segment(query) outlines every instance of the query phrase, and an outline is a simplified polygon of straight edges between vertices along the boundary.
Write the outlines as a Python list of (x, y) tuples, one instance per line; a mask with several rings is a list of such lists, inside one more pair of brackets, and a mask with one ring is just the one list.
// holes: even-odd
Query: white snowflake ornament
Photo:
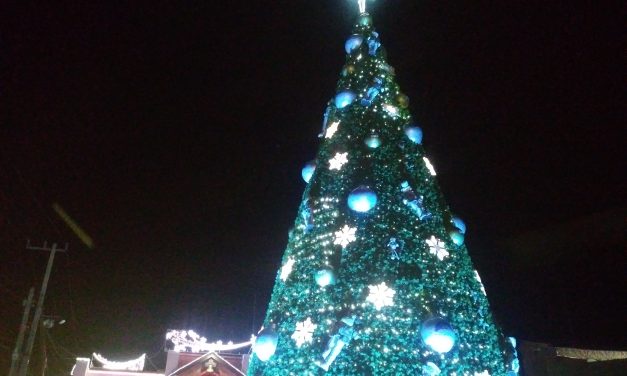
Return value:
[(477, 270), (474, 270), (475, 278), (478, 281), (480, 285), (481, 290), (483, 293), (483, 294), (487, 296), (486, 291), (483, 284), (479, 274)]
[(340, 170), (344, 164), (348, 162), (347, 158), (348, 154), (347, 152), (341, 153), (337, 152), (333, 158), (329, 160), (329, 169), (332, 170)]
[(285, 282), (291, 273), (292, 272), (295, 261), (294, 259), (290, 257), (284, 265), (282, 266), (279, 278)]
[(484, 371), (480, 373), (476, 372), (475, 371), (474, 376), (490, 376), (490, 373), (486, 370), (484, 370)]
[(444, 258), (449, 256), (449, 252), (447, 251), (445, 247), (445, 243), (438, 239), (433, 236), (431, 236), (431, 238), (426, 240), (426, 242), (429, 246), (430, 250), (429, 249), (430, 253), (436, 255), (441, 262)]
[(339, 231), (335, 232), (335, 237), (334, 244), (340, 245), (344, 248), (352, 242), (356, 240), (356, 228), (346, 225)]
[(328, 127), (325, 134), (325, 138), (332, 138), (335, 133), (337, 132), (340, 122), (332, 122)]
[(317, 327), (317, 325), (313, 323), (309, 317), (307, 319), (301, 322), (297, 322), (295, 330), (291, 337), (295, 342), (297, 347), (301, 347), (305, 343), (311, 343), (313, 339), (313, 333)]
[(423, 161), (424, 161), (427, 168), (432, 176), (436, 176), (436, 173), (434, 167), (430, 161), (427, 157), (423, 157)]
[(385, 306), (393, 306), (393, 298), (395, 294), (395, 291), (387, 286), (383, 281), (380, 285), (372, 285), (368, 286), (370, 291), (368, 296), (366, 300), (374, 305), (377, 310), (379, 310)]

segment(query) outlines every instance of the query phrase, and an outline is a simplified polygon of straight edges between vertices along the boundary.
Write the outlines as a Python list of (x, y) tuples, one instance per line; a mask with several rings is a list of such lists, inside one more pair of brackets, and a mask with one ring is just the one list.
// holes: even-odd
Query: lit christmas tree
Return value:
[(264, 325), (256, 340), (248, 375), (429, 375), (508, 376), (517, 374), (518, 366), (511, 344), (501, 334), (493, 322), (483, 286), (464, 245), (465, 223), (451, 214), (438, 187), (436, 173), (422, 146), (422, 131), (408, 111), (408, 99), (395, 83), (394, 70), (386, 61), (385, 53), (361, 0), (361, 14), (345, 45), (347, 59), (337, 86), (337, 92), (325, 111), (320, 147), (316, 159), (303, 168), (302, 175), (307, 185), (275, 284)]

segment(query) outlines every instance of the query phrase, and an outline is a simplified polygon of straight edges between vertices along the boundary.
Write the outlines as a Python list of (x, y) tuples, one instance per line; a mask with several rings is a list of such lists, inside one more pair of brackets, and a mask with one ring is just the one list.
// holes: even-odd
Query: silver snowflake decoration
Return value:
[(328, 127), (325, 134), (325, 138), (332, 138), (338, 129), (338, 127), (340, 123), (338, 122), (332, 122)]
[(484, 370), (484, 371), (480, 373), (476, 372), (475, 371), (474, 376), (490, 376), (490, 373), (486, 370)]
[(344, 164), (348, 162), (347, 158), (348, 154), (347, 152), (341, 153), (337, 152), (333, 158), (329, 160), (329, 169), (332, 170), (340, 170)]
[(483, 284), (479, 274), (477, 270), (474, 270), (475, 278), (479, 283), (481, 288), (481, 290), (483, 293), (483, 294), (487, 296), (486, 291)]
[(313, 339), (313, 333), (317, 327), (317, 325), (313, 323), (309, 317), (307, 319), (301, 322), (297, 322), (295, 330), (291, 337), (293, 339), (294, 339), (297, 347), (301, 347), (305, 343), (311, 343)]
[(356, 240), (356, 228), (346, 225), (339, 231), (335, 232), (335, 237), (334, 244), (340, 245), (344, 248), (350, 243)]
[(431, 238), (426, 240), (426, 242), (429, 246), (430, 250), (430, 253), (436, 255), (441, 262), (444, 258), (449, 256), (449, 252), (447, 251), (445, 247), (445, 243), (438, 239), (433, 236), (431, 236)]
[(395, 291), (387, 286), (383, 281), (380, 285), (372, 285), (368, 286), (369, 290), (369, 294), (366, 300), (374, 305), (377, 310), (379, 310), (385, 306), (393, 306), (393, 298), (395, 294)]
[(284, 281), (286, 281), (286, 280), (291, 273), (292, 272), (295, 261), (294, 259), (290, 257), (284, 265), (282, 266), (280, 274), (280, 279)]

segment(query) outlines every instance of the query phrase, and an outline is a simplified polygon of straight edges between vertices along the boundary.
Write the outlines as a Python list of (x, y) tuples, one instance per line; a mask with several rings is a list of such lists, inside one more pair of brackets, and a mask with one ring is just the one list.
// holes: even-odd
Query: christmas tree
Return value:
[(516, 375), (519, 366), (512, 347), (513, 339), (505, 340), (493, 322), (483, 286), (464, 245), (465, 223), (451, 214), (438, 187), (435, 171), (422, 146), (422, 131), (408, 111), (408, 98), (400, 90), (377, 33), (362, 3), (360, 15), (345, 45), (347, 56), (336, 91), (325, 112), (320, 146), (316, 159), (303, 168), (302, 175), (307, 184), (276, 280), (263, 327), (256, 340), (248, 375), (471, 375)]

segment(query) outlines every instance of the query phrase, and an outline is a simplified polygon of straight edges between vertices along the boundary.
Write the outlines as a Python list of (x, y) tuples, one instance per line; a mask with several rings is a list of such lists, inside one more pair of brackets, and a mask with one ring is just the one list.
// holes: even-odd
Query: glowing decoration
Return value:
[(358, 18), (358, 24), (362, 26), (371, 26), (373, 22), (372, 21), (372, 17), (367, 13), (361, 12), (360, 16)]
[(398, 241), (395, 237), (391, 237), (387, 245), (388, 248), (390, 252), (390, 258), (393, 260), (400, 260), (400, 257), (403, 250), (404, 244), (403, 240)]
[(404, 131), (405, 135), (413, 142), (417, 144), (421, 144), (422, 143), (423, 133), (420, 127), (416, 125), (412, 124), (408, 124), (410, 125), (405, 126)]
[(490, 373), (486, 370), (482, 371), (484, 372), (479, 373), (475, 372), (474, 375), (475, 376), (490, 376)]
[(101, 355), (97, 353), (93, 353), (92, 356), (94, 360), (101, 364), (100, 368), (108, 370), (127, 371), (143, 371), (145, 363), (146, 354), (142, 354), (141, 356), (136, 359), (121, 362), (117, 361), (111, 361), (105, 358)]
[(252, 337), (250, 341), (234, 344), (231, 340), (224, 345), (223, 341), (217, 341), (213, 343), (208, 343), (205, 337), (202, 337), (192, 330), (169, 330), (166, 334), (166, 340), (173, 351), (197, 353), (215, 351), (230, 351), (240, 349), (252, 345)]
[(456, 335), (453, 329), (447, 321), (442, 318), (436, 317), (427, 320), (423, 322), (420, 332), (423, 342), (433, 350), (439, 353), (446, 353), (452, 349), (456, 341)]
[(307, 183), (309, 182), (315, 171), (316, 167), (316, 162), (314, 161), (310, 161), (303, 167), (301, 171), (301, 175), (304, 181)]
[(351, 54), (360, 48), (363, 42), (363, 38), (361, 35), (355, 34), (349, 37), (345, 43), (345, 49), (346, 53)]
[(437, 376), (441, 374), (441, 371), (439, 367), (432, 362), (427, 362), (422, 368), (423, 375), (426, 376)]
[(366, 12), (366, 0), (358, 0), (358, 3), (360, 14), (362, 14)]
[(343, 317), (340, 322), (341, 327), (338, 329), (337, 333), (331, 336), (327, 344), (327, 347), (323, 353), (321, 359), (314, 361), (314, 364), (327, 371), (344, 347), (346, 347), (356, 334), (355, 325), (359, 322), (354, 315), (350, 317)]
[(364, 142), (369, 148), (375, 149), (379, 147), (382, 143), (381, 138), (375, 133), (373, 133), (365, 139)]
[(517, 343), (516, 339), (513, 337), (509, 337), (507, 338), (511, 346), (512, 350), (512, 356), (513, 358), (510, 365), (511, 371), (510, 373), (513, 373), (513, 375), (507, 375), (509, 376), (513, 376), (518, 375), (518, 374), (520, 370), (520, 363), (518, 359), (517, 348), (516, 350)]
[(325, 287), (329, 285), (332, 285), (336, 283), (336, 277), (333, 269), (329, 267), (324, 267), (316, 272), (314, 277), (317, 284), (321, 287)]
[(340, 122), (338, 121), (331, 123), (328, 127), (325, 133), (325, 138), (332, 138), (338, 129)]
[(414, 192), (412, 188), (407, 181), (403, 181), (401, 184), (402, 200), (404, 204), (408, 206), (413, 213), (421, 220), (431, 218), (431, 214), (425, 209), (423, 204), (424, 200), (423, 196), (418, 197)]
[(429, 171), (432, 176), (436, 176), (436, 174), (435, 170), (433, 166), (427, 157), (423, 157), (423, 161), (425, 162), (425, 165)]
[(428, 243), (430, 253), (436, 255), (436, 256), (441, 262), (444, 258), (449, 256), (449, 252), (447, 251), (445, 247), (445, 243), (438, 239), (433, 236), (431, 236), (431, 238), (426, 240), (427, 245)]
[[(479, 274), (477, 270), (474, 270), (475, 279), (479, 282), (482, 293), (487, 296), (487, 295), (486, 291)], [(512, 338), (514, 337), (509, 337)], [(514, 340), (515, 342), (515, 339)], [(515, 345), (514, 346), (515, 348)]]
[(295, 261), (293, 258), (289, 257), (286, 263), (282, 266), (280, 274), (280, 279), (285, 282), (291, 273), (292, 272)]
[(397, 117), (399, 114), (399, 109), (396, 107), (390, 104), (384, 104), (383, 107), (384, 111), (388, 114), (393, 117)]
[(352, 104), (356, 97), (355, 93), (351, 91), (343, 91), (339, 93), (338, 93), (335, 98), (335, 105), (338, 109), (342, 109)]
[(255, 340), (253, 344), (252, 349), (255, 354), (260, 360), (264, 362), (270, 359), (274, 354), (276, 350), (278, 341), (278, 337), (277, 333), (270, 328), (263, 328), (259, 333)]
[(335, 237), (334, 244), (340, 245), (344, 248), (352, 242), (356, 240), (356, 228), (346, 225), (339, 231), (335, 232)]
[(466, 225), (462, 219), (458, 217), (454, 216), (453, 218), (452, 216), (451, 222), (459, 231), (461, 234), (465, 234), (466, 232)]
[(449, 235), (451, 239), (452, 242), (456, 245), (461, 246), (464, 242), (464, 234), (463, 234), (459, 231), (456, 229), (454, 230), (449, 231)]
[(348, 153), (347, 152), (341, 153), (337, 152), (333, 158), (329, 160), (329, 169), (332, 170), (340, 170), (344, 164), (346, 164), (348, 161), (347, 157)]
[(378, 33), (374, 32), (372, 32), (370, 37), (368, 38), (367, 42), (369, 50), (369, 55), (374, 56), (375, 56), (377, 52), (381, 45), (381, 44), (378, 38)]
[(317, 325), (313, 323), (309, 317), (307, 319), (301, 322), (297, 322), (295, 330), (291, 337), (295, 342), (296, 346), (300, 348), (303, 344), (307, 343), (311, 343), (313, 339), (313, 333), (317, 327)]
[(377, 197), (376, 193), (366, 186), (359, 186), (350, 193), (347, 200), (349, 208), (357, 212), (364, 213), (374, 208), (377, 203)]
[(395, 293), (395, 291), (387, 286), (383, 281), (380, 285), (369, 285), (369, 294), (366, 300), (371, 303), (375, 306), (376, 310), (380, 310), (385, 306), (392, 306)]

